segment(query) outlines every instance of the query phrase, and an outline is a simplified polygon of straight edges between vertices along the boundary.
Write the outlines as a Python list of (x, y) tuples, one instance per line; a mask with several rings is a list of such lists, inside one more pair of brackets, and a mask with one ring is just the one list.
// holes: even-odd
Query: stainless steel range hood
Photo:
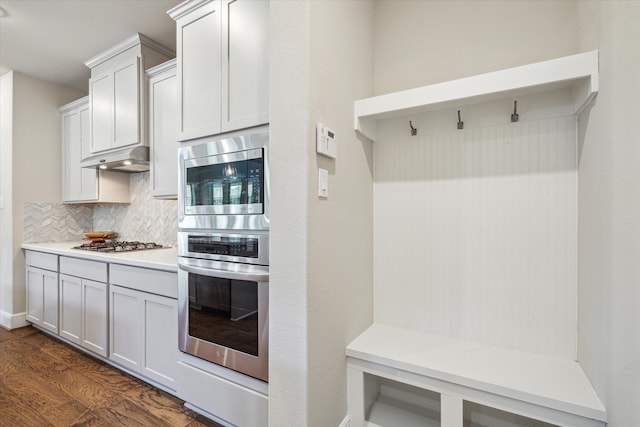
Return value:
[(84, 168), (96, 168), (131, 173), (149, 171), (149, 146), (138, 146), (133, 148), (127, 148), (103, 153), (84, 159), (79, 165)]

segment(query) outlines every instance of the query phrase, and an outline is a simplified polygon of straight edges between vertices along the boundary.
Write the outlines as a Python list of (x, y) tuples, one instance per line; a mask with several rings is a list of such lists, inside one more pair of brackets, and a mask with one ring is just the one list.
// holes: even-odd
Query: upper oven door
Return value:
[(205, 140), (180, 149), (179, 214), (179, 228), (184, 229), (239, 229), (268, 230), (269, 191), (268, 142), (268, 132), (233, 137), (217, 140)]
[(192, 159), (185, 159), (184, 164), (186, 181), (185, 188), (184, 211), (186, 215), (255, 214), (263, 214), (264, 163), (263, 148), (248, 150), (196, 158)]

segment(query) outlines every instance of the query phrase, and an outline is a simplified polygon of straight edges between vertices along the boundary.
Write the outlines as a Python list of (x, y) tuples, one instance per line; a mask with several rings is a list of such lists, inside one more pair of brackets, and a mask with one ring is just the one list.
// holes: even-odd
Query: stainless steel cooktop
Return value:
[(102, 252), (124, 252), (144, 250), (165, 248), (166, 246), (151, 242), (125, 241), (96, 241), (73, 247), (73, 249)]

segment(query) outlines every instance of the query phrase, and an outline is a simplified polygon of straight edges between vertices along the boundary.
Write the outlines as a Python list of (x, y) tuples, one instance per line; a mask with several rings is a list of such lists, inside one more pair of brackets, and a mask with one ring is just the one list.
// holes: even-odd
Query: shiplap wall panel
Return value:
[(577, 151), (574, 116), (458, 131), (430, 135), (379, 140), (374, 145), (374, 320), (379, 323), (570, 359), (576, 358), (577, 250)]

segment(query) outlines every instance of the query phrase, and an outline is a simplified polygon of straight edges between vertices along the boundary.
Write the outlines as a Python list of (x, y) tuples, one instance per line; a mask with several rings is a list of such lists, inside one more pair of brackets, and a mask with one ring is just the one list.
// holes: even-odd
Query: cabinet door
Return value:
[(62, 195), (63, 201), (75, 201), (79, 200), (80, 196), (81, 169), (79, 165), (81, 153), (80, 147), (81, 143), (81, 116), (79, 110), (74, 110), (62, 115), (62, 125), (63, 129), (62, 136), (63, 165), (62, 176), (63, 182)]
[(220, 133), (221, 128), (221, 9), (219, 0), (205, 5), (177, 20), (178, 97), (180, 101), (178, 105), (178, 139), (182, 141)]
[(44, 271), (43, 276), (43, 306), (42, 327), (57, 334), (59, 331), (59, 308), (58, 272)]
[(266, 124), (269, 119), (269, 36), (268, 32), (269, 18), (269, 2), (248, 0), (223, 0), (222, 39), (223, 49), (228, 49), (223, 56), (222, 77), (222, 132)]
[[(80, 175), (79, 180), (80, 184), (79, 193), (79, 200), (84, 201), (93, 201), (98, 199), (98, 173), (96, 168), (82, 168), (78, 165), (77, 167), (80, 171)], [(91, 152), (90, 116), (90, 111), (88, 105), (80, 110), (80, 146), (78, 151), (80, 154), (80, 160), (90, 156)]]
[(178, 329), (177, 300), (169, 298), (145, 293), (142, 307), (144, 319), (142, 370), (142, 374), (172, 389), (176, 390), (175, 381), (178, 359)]
[(90, 79), (90, 100), (91, 122), (91, 152), (94, 153), (106, 150), (111, 148), (114, 135), (113, 130), (114, 96), (113, 73), (106, 73), (106, 74)]
[(82, 292), (81, 279), (73, 276), (69, 276), (64, 274), (59, 274), (60, 310), (60, 335), (69, 340), (80, 345), (82, 333)]
[(98, 201), (98, 173), (96, 169), (80, 167), (80, 161), (91, 155), (90, 111), (89, 106), (89, 101), (85, 99), (73, 102), (76, 106), (69, 110), (65, 110), (62, 116), (62, 190), (63, 202), (87, 202)]
[(44, 308), (44, 271), (37, 268), (27, 267), (26, 270), (26, 298), (27, 308), (26, 316), (27, 320), (38, 325), (42, 324)]
[(176, 197), (178, 186), (178, 158), (177, 129), (177, 81), (174, 70), (166, 75), (160, 75), (150, 80), (150, 141), (152, 158), (150, 172), (152, 197)]
[(140, 60), (137, 56), (133, 61), (127, 63), (116, 69), (113, 74), (114, 90), (114, 103), (113, 118), (115, 137), (113, 143), (113, 147), (120, 147), (140, 143)]
[[(121, 365), (134, 371), (139, 371), (140, 367), (142, 339), (142, 310), (143, 304), (140, 292), (114, 285), (110, 285), (109, 291), (110, 297), (110, 351), (109, 358), (113, 361)], [(161, 340), (166, 339), (163, 336)]]
[(107, 310), (108, 304), (107, 284), (86, 279), (82, 279), (82, 346), (102, 356), (107, 357), (108, 332), (108, 314)]

